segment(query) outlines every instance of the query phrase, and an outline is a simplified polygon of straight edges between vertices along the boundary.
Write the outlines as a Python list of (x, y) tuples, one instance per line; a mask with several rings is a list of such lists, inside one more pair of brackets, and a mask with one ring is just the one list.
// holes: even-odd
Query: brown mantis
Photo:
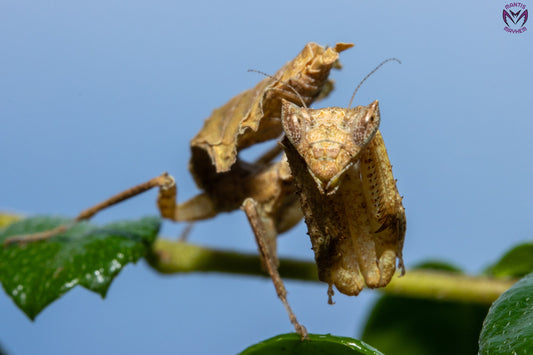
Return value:
[[(285, 288), (277, 270), (276, 236), (294, 226), (305, 216), (315, 255), (320, 279), (329, 285), (328, 292), (330, 304), (334, 284), (341, 293), (357, 295), (365, 284), (369, 287), (381, 287), (387, 285), (395, 271), (397, 257), (403, 272), (401, 254), (405, 229), (405, 216), (382, 138), (378, 130), (380, 119), (377, 100), (367, 107), (359, 106), (353, 109), (331, 108), (314, 110), (306, 108), (320, 95), (327, 95), (332, 85), (328, 78), (331, 69), (338, 66), (338, 54), (354, 45), (339, 43), (334, 47), (325, 48), (310, 42), (294, 59), (279, 70), (274, 76), (265, 78), (255, 87), (234, 97), (225, 105), (215, 110), (191, 143), (192, 156), (189, 168), (203, 193), (182, 204), (176, 204), (176, 185), (173, 178), (166, 173), (147, 182), (125, 191), (81, 213), (73, 223), (89, 218), (102, 209), (154, 187), (160, 187), (158, 206), (162, 216), (173, 221), (193, 221), (210, 218), (219, 213), (240, 208), (246, 213), (256, 239), (264, 266), (268, 272), (297, 332), (305, 338), (306, 328), (299, 324), (287, 301)], [(286, 137), (282, 144), (286, 154), (278, 161), (273, 161), (281, 152), (279, 145), (254, 162), (245, 162), (238, 157), (239, 151), (257, 143), (277, 138), (284, 133)], [(7, 243), (41, 240), (57, 234), (70, 226), (64, 226), (48, 232), (8, 239)]]

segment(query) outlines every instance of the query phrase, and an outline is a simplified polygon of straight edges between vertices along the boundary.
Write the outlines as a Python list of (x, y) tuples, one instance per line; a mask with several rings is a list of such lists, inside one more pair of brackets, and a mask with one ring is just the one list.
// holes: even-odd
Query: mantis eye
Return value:
[(362, 120), (358, 120), (353, 123), (355, 123), (352, 128), (352, 138), (355, 144), (360, 147), (365, 147), (372, 138), (377, 131), (378, 125), (374, 124), (376, 120), (374, 116)]
[(373, 138), (379, 127), (380, 121), (379, 109), (376, 101), (367, 107), (360, 109), (354, 113), (355, 117), (352, 123), (351, 133), (353, 141), (357, 146), (361, 147), (365, 147), (370, 141)]
[(282, 108), (282, 125), (285, 132), (290, 141), (294, 146), (298, 145), (301, 140), (303, 127), (303, 119), (301, 109), (297, 106), (284, 100)]
[(301, 121), (297, 114), (290, 114), (292, 115), (288, 116), (285, 122), (285, 132), (293, 145), (297, 145), (300, 142), (301, 138)]

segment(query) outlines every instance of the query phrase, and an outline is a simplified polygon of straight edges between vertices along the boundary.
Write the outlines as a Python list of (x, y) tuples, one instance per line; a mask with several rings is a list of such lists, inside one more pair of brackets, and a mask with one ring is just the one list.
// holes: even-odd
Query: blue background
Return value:
[[(198, 193), (188, 172), (189, 142), (213, 110), (263, 78), (246, 70), (252, 68), (273, 73), (309, 43), (355, 42), (356, 46), (340, 56), (345, 69), (331, 73), (338, 86), (332, 95), (317, 106), (346, 106), (357, 83), (384, 58), (398, 57), (404, 64), (389, 63), (364, 83), (355, 101), (363, 106), (379, 98), (382, 118), (381, 128), (407, 212), (408, 226), (404, 254), (407, 268), (431, 257), (449, 261), (472, 273), (479, 272), (513, 244), (530, 239), (533, 193), (531, 88), (533, 53), (531, 30), (519, 35), (505, 32), (502, 17), (503, 1), (440, 2), (284, 1), (254, 2), (96, 1), (91, 2), (3, 0), (0, 4), (0, 210), (22, 213), (72, 215), (118, 191), (169, 170), (178, 180), (180, 202)], [(0, 294), (0, 344), (11, 354), (59, 354), (236, 353), (255, 342), (293, 329), (269, 279), (211, 274), (161, 276), (142, 263), (128, 266), (111, 286), (106, 300), (79, 287), (51, 305), (31, 323), (5, 294)], [(336, 306), (327, 305), (326, 284), (288, 281), (289, 299), (301, 321), (312, 332), (358, 337), (378, 292), (366, 291), (356, 298), (336, 295)], [(209, 246), (253, 252), (257, 249), (243, 213), (235, 212), (195, 226), (190, 241)], [(155, 190), (109, 210), (94, 219), (99, 223), (156, 213)], [(313, 260), (309, 240), (303, 223), (279, 239), (279, 254)], [(166, 222), (162, 234), (175, 237), (183, 227)]]

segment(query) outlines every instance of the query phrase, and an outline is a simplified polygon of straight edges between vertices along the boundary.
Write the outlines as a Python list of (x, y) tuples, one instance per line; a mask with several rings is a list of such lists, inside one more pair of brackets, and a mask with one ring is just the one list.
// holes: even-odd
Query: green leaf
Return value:
[(145, 255), (150, 245), (156, 238), (160, 224), (159, 218), (149, 217), (136, 221), (129, 221), (110, 224), (102, 227), (91, 225), (86, 222), (78, 223), (63, 233), (48, 240), (20, 245), (15, 244), (2, 247), (3, 241), (10, 236), (46, 231), (71, 221), (63, 218), (33, 217), (11, 224), (0, 232), (0, 280), (5, 291), (32, 320), (49, 304), (77, 285), (80, 285), (105, 297), (111, 282), (127, 263), (136, 261)]
[(382, 353), (370, 346), (359, 340), (346, 337), (340, 337), (329, 335), (309, 334), (309, 340), (302, 341), (299, 335), (295, 333), (289, 333), (276, 336), (251, 346), (243, 351), (240, 355), (297, 355), (301, 354), (316, 355), (326, 355), (330, 354), (341, 355), (354, 355), (358, 354), (373, 355), (380, 355)]
[[(488, 306), (483, 305), (409, 298), (405, 297), (385, 295), (381, 297), (375, 305), (363, 332), (362, 339), (366, 342), (374, 345), (387, 354), (403, 355), (442, 354), (476, 354), (478, 346), (477, 342), (483, 321), (488, 310)], [(437, 262), (427, 262), (417, 268), (452, 271), (458, 272), (458, 269), (450, 265)]]
[(533, 271), (533, 243), (527, 243), (515, 247), (508, 252), (494, 265), (488, 269), (488, 273), (496, 277), (522, 277)]
[(530, 354), (533, 349), (533, 272), (523, 278), (505, 292), (493, 303), (485, 320), (481, 334), (479, 343), (480, 349), (480, 354)]
[(387, 354), (405, 355), (430, 354), (475, 354), (477, 350), (477, 341), (484, 317), (487, 313), (487, 306), (413, 299), (395, 296), (384, 296), (377, 303), (366, 325), (362, 338), (366, 342), (371, 343)]

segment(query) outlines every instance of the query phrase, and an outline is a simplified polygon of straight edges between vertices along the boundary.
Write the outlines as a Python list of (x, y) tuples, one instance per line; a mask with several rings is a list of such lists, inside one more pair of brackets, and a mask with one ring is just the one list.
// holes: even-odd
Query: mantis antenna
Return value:
[(289, 88), (295, 93), (300, 100), (304, 108), (308, 108), (304, 101), (302, 97), (294, 87), (288, 83), (282, 80), (277, 79), (271, 75), (264, 73), (264, 72), (252, 69), (248, 69), (248, 72), (254, 72), (263, 75), (272, 79), (287, 86)]
[(348, 109), (351, 107), (353, 100), (358, 90), (364, 82), (382, 66), (386, 63), (390, 61), (395, 61), (401, 64), (401, 62), (399, 59), (395, 58), (390, 58), (388, 59), (383, 61), (368, 74), (363, 78), (356, 88), (350, 100), (348, 107)]

